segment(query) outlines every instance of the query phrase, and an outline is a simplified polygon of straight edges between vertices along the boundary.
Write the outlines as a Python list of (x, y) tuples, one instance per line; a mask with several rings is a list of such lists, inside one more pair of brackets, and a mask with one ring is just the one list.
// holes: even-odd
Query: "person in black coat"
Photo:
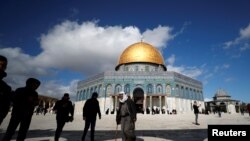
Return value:
[(33, 115), (34, 109), (38, 104), (38, 94), (36, 91), (36, 90), (40, 85), (40, 81), (34, 78), (28, 78), (26, 82), (26, 86), (21, 88), (16, 89), (13, 96), (13, 107), (10, 121), (5, 134), (2, 141), (10, 141), (15, 131), (19, 124), (21, 124), (20, 125), (16, 141), (24, 141), (25, 138), (30, 125), (31, 120)]
[[(72, 102), (69, 100), (70, 98), (68, 93), (65, 93), (61, 100), (57, 101), (54, 107), (53, 106), (53, 111), (55, 111), (56, 115), (57, 126), (54, 138), (55, 141), (58, 141), (64, 126), (66, 122), (73, 121), (73, 118), (74, 110)], [(70, 113), (70, 117), (69, 115)]]
[(196, 101), (195, 100), (193, 106), (195, 117), (195, 123), (196, 125), (200, 125), (198, 122), (198, 121), (199, 107), (200, 106), (198, 106)]
[(8, 113), (9, 111), (11, 100), (11, 88), (7, 83), (3, 81), (3, 78), (7, 76), (7, 73), (5, 71), (7, 67), (7, 58), (4, 56), (0, 55), (0, 126), (2, 122)]
[(137, 114), (136, 107), (134, 101), (125, 94), (125, 92), (120, 92), (119, 95), (119, 102), (120, 100), (118, 111), (116, 117), (116, 119), (117, 125), (121, 124), (122, 136), (122, 141), (134, 141), (136, 140), (135, 129), (135, 123), (137, 119)]
[(84, 141), (88, 130), (90, 125), (91, 125), (91, 141), (94, 141), (94, 136), (96, 121), (97, 114), (99, 115), (99, 119), (101, 119), (101, 114), (98, 100), (97, 99), (98, 95), (95, 91), (92, 95), (92, 97), (86, 101), (85, 105), (84, 103), (83, 112), (83, 120), (85, 120), (85, 125), (82, 137), (82, 141)]
[(247, 106), (247, 110), (249, 114), (250, 117), (250, 103), (248, 103)]

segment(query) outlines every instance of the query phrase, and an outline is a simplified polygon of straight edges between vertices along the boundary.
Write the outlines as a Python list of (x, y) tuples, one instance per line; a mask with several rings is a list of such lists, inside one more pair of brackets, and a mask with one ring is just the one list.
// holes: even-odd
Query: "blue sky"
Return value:
[(7, 70), (8, 76), (4, 79), (15, 89), (25, 84), (25, 80), (29, 77), (37, 77), (42, 81), (42, 85), (38, 90), (39, 94), (49, 95), (60, 99), (64, 92), (70, 92), (72, 99), (75, 97), (76, 86), (76, 82), (98, 73), (109, 70), (114, 70), (119, 57), (124, 49), (128, 46), (141, 40), (151, 44), (159, 49), (162, 53), (168, 70), (179, 72), (203, 82), (204, 92), (204, 99), (211, 99), (218, 89), (223, 89), (234, 99), (250, 103), (250, 98), (249, 94), (250, 68), (250, 1), (244, 0), (181, 0), (150, 0), (146, 1), (140, 0), (83, 0), (79, 1), (65, 0), (1, 0), (0, 5), (0, 54), (8, 57), (9, 63)]

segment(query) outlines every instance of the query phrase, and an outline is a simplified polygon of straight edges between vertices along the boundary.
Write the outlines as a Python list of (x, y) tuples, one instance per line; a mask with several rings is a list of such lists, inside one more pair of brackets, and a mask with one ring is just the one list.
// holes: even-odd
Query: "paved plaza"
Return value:
[[(136, 129), (137, 141), (207, 141), (207, 129), (208, 125), (217, 124), (223, 124), (246, 125), (250, 125), (250, 118), (248, 114), (240, 115), (242, 114), (223, 114), (220, 119), (217, 114), (204, 115), (202, 114), (199, 115), (199, 120), (200, 125), (194, 125), (194, 114), (189, 114), (165, 115), (146, 115), (138, 114), (136, 125)], [(34, 115), (28, 132), (26, 141), (53, 141), (54, 131), (55, 133), (56, 124), (55, 115), (48, 114), (46, 115)], [(118, 131), (116, 131), (115, 115), (103, 115), (101, 120), (97, 119), (96, 130), (95, 137), (96, 141), (109, 141), (117, 139), (117, 141), (121, 141), (121, 137), (120, 126), (118, 126)], [(84, 122), (82, 119), (81, 115), (76, 115), (74, 121), (66, 124), (63, 131), (61, 135), (60, 141), (80, 141), (82, 134), (84, 126)], [(3, 122), (0, 128), (0, 139), (5, 132), (10, 118), (10, 113)], [(90, 133), (88, 133), (85, 140), (90, 141)], [(16, 133), (13, 137), (13, 141), (16, 139)], [(117, 138), (115, 137), (117, 132)]]

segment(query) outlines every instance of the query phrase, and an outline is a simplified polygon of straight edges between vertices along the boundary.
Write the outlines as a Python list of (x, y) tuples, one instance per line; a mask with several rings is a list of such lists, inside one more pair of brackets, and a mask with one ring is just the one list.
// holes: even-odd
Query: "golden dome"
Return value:
[(164, 65), (164, 60), (161, 54), (156, 48), (149, 44), (144, 42), (140, 42), (133, 44), (126, 48), (121, 55), (119, 59), (118, 65), (116, 67), (116, 71), (120, 65), (130, 63), (137, 63), (141, 62), (146, 63), (151, 63), (161, 65), (163, 66), (166, 71), (165, 63)]

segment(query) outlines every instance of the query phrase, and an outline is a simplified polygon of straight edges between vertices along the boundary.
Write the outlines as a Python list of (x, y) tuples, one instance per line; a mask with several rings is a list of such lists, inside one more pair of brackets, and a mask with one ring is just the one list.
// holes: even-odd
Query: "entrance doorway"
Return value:
[(144, 91), (140, 88), (136, 88), (133, 92), (133, 97), (136, 107), (137, 113), (144, 113), (143, 107), (144, 95)]

